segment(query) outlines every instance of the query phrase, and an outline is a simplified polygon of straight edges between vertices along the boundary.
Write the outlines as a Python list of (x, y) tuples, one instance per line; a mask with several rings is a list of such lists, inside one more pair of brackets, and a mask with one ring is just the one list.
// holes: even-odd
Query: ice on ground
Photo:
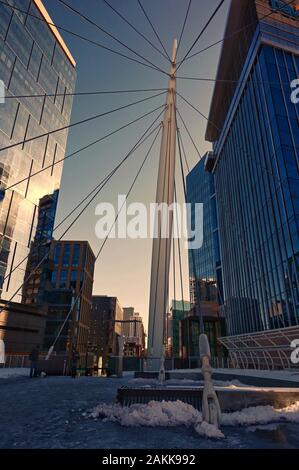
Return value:
[(0, 368), (0, 379), (7, 379), (16, 377), (29, 376), (29, 373), (30, 369), (24, 368)]
[(285, 408), (281, 409), (276, 409), (271, 406), (260, 406), (247, 408), (240, 411), (235, 412), (231, 413), (226, 413), (222, 414), (221, 423), (225, 426), (247, 426), (259, 424), (265, 424), (279, 422), (284, 422), (299, 423), (299, 402), (298, 402)]
[[(85, 413), (84, 416), (105, 421), (118, 422), (121, 426), (136, 427), (142, 426), (151, 427), (173, 427), (178, 426), (193, 427), (200, 436), (219, 439), (226, 437), (220, 430), (202, 421), (202, 414), (191, 405), (178, 401), (173, 402), (169, 401), (152, 401), (147, 404), (136, 404), (129, 407), (123, 407), (119, 404), (110, 405), (104, 404), (99, 405), (90, 413)], [(223, 413), (221, 417), (221, 426), (246, 426), (251, 427), (256, 425), (255, 431), (261, 425), (269, 425), (272, 423), (284, 422), (299, 423), (299, 402), (279, 410), (271, 406), (260, 406), (243, 409), (242, 411), (230, 413)]]
[[(181, 379), (177, 379), (173, 378), (165, 381), (165, 385), (190, 385), (199, 386), (204, 384), (203, 380)], [(233, 388), (244, 387), (248, 388), (249, 386), (240, 382), (239, 380), (235, 379), (230, 381), (214, 380), (213, 381), (214, 386), (225, 387), (233, 389)], [(138, 385), (149, 386), (153, 385), (156, 386), (161, 384), (158, 379), (137, 378), (129, 381), (129, 383)]]

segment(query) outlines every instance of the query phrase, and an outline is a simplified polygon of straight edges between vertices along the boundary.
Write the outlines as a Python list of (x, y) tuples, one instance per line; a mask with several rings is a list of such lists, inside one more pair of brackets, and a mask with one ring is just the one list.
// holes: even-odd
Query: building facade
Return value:
[(186, 301), (182, 301), (172, 300), (170, 311), (167, 316), (166, 323), (166, 352), (168, 358), (178, 358), (182, 355), (180, 354), (181, 348), (181, 337), (180, 322), (184, 317), (190, 310), (191, 306), (190, 302)]
[(46, 321), (46, 312), (41, 310), (34, 305), (26, 305), (14, 302), (8, 304), (4, 301), (0, 301), (0, 307), (1, 311), (0, 320), (0, 341), (4, 341), (6, 354), (9, 355), (18, 356), (27, 355), (37, 346), (42, 347), (44, 337)]
[[(0, 287), (2, 299), (8, 299), (19, 290), (14, 300), (20, 302), (22, 298), (22, 285), (26, 271), (26, 259), (37, 230), (39, 202), (44, 196), (53, 194), (59, 188), (63, 164), (54, 163), (64, 158), (68, 132), (65, 130), (26, 142), (27, 140), (65, 126), (69, 125), (72, 106), (72, 98), (69, 93), (74, 92), (76, 79), (75, 61), (55, 26), (49, 26), (45, 22), (53, 23), (40, 0), (16, 0), (12, 2), (7, 0), (7, 6), (2, 3), (0, 7), (0, 79), (5, 83), (5, 101), (0, 106), (0, 185), (2, 197), (0, 204)], [(36, 176), (29, 176), (46, 167), (50, 167)], [(19, 8), (23, 12), (12, 9), (9, 4)], [(23, 183), (11, 186), (24, 179)]]
[[(192, 308), (189, 312), (186, 313), (180, 321), (180, 357), (182, 360), (182, 366), (192, 368), (200, 367), (199, 334), (200, 336), (200, 321), (196, 312), (196, 308)], [(225, 351), (219, 340), (225, 333), (225, 318), (220, 315), (218, 302), (213, 301), (202, 301), (200, 305), (202, 314), (204, 319), (204, 333), (208, 336), (213, 365), (219, 367), (221, 361), (226, 355)]]
[[(203, 243), (201, 247), (197, 249), (189, 249), (188, 253), (189, 265), (190, 287), (190, 293), (191, 303), (194, 304), (198, 301), (210, 301), (222, 303), (223, 296), (222, 285), (221, 262), (218, 233), (216, 198), (214, 180), (214, 175), (207, 171), (205, 166), (207, 155), (205, 155), (197, 164), (186, 177), (187, 200), (191, 205), (191, 223), (193, 230), (196, 229), (195, 225), (195, 204), (203, 204)], [(198, 290), (200, 298), (198, 300), (196, 294)], [(198, 285), (198, 289), (196, 289), (196, 281)], [(196, 228), (200, 231), (201, 227)]]
[(143, 357), (145, 350), (145, 332), (142, 318), (137, 311), (136, 313), (133, 307), (128, 307), (123, 309), (123, 319), (124, 321), (123, 325), (124, 347), (124, 356), (129, 357)]
[[(47, 317), (44, 344), (44, 349), (47, 350), (55, 343), (55, 353), (71, 353), (72, 349), (76, 348), (82, 358), (88, 353), (88, 344), (91, 326), (92, 292), (95, 260), (95, 256), (87, 241), (53, 241), (51, 243), (49, 267), (46, 271), (51, 276), (46, 287), (45, 305), (47, 310)], [(71, 308), (72, 306), (72, 312), (68, 319), (67, 318)]]
[(123, 310), (117, 298), (115, 297), (97, 295), (92, 297), (92, 308), (90, 334), (89, 339), (91, 346), (97, 357), (99, 368), (107, 369), (109, 365), (109, 357), (117, 356), (119, 352), (119, 339), (122, 335), (123, 325)]
[(128, 337), (130, 333), (130, 324), (129, 322), (131, 318), (134, 314), (134, 307), (124, 307), (123, 310), (123, 319), (125, 323), (123, 325), (123, 335), (126, 337)]
[(40, 199), (38, 207), (37, 222), (35, 237), (30, 245), (30, 251), (27, 263), (25, 277), (26, 281), (23, 286), (22, 303), (29, 304), (33, 304), (42, 306), (45, 302), (45, 294), (50, 274), (50, 264), (49, 260), (51, 245), (53, 238), (53, 232), (56, 212), (58, 199), (58, 189), (53, 194), (47, 195)]
[[(299, 76), (298, 13), (294, 4), (286, 6), (286, 2), (270, 0), (232, 0), (210, 113), (206, 139), (213, 142), (213, 152), (207, 162), (215, 177), (224, 290), (225, 311), (229, 335), (249, 335), (244, 344), (249, 345), (253, 337), (252, 333), (295, 327), (299, 322), (299, 108), (291, 99), (291, 82)], [(238, 41), (232, 33), (239, 31)]]

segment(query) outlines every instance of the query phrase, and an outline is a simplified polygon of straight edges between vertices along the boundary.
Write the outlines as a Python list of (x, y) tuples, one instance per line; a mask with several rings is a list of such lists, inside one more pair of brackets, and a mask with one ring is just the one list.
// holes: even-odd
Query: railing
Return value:
[[(152, 370), (159, 370), (160, 366), (161, 358), (148, 358), (144, 357), (140, 358), (136, 357), (123, 357), (123, 372), (133, 371), (142, 372), (148, 369), (149, 364), (150, 360), (153, 365)], [(201, 369), (201, 360), (199, 356), (191, 356), (193, 357), (185, 358), (176, 357), (172, 358), (166, 358), (164, 365), (166, 371), (174, 370), (193, 369)], [(211, 357), (211, 364), (213, 368), (232, 368), (234, 363), (226, 357)], [(118, 363), (121, 358), (118, 356), (113, 356), (109, 358), (109, 366), (112, 370), (112, 373), (114, 373), (116, 369)]]
[(0, 368), (26, 368), (30, 367), (29, 355), (28, 354), (26, 355), (6, 355), (5, 358), (5, 363), (0, 363)]

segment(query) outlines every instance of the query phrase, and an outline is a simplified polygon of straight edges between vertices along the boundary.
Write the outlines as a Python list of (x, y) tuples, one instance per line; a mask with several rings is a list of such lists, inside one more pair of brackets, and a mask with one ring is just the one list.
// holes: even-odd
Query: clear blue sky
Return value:
[[(97, 264), (95, 275), (94, 294), (116, 295), (123, 306), (133, 306), (144, 318), (147, 326), (151, 249), (151, 240), (109, 240)], [(62, 32), (64, 38), (77, 62), (77, 91), (158, 88), (167, 88), (167, 76), (163, 74), (126, 60)], [(154, 117), (150, 116), (139, 123), (121, 132), (100, 144), (65, 162), (57, 218), (57, 222), (117, 164), (136, 142)], [(66, 0), (70, 4), (111, 32), (128, 45), (168, 72), (169, 64), (106, 6), (103, 0)], [(142, 147), (115, 176), (110, 184), (89, 208), (69, 233), (68, 239), (87, 239), (96, 253), (101, 243), (95, 236), (95, 206), (102, 201), (116, 203), (117, 195), (126, 193), (133, 179), (147, 147)], [(67, 154), (164, 103), (163, 96), (71, 130), (69, 134)], [(173, 39), (179, 37), (189, 0), (142, 0), (167, 50), (171, 54)], [(43, 0), (55, 23), (134, 57), (131, 53), (64, 7), (56, 0)], [(151, 93), (76, 97), (73, 106), (72, 120), (76, 121), (151, 95)], [(178, 59), (182, 58), (217, 5), (220, 0), (193, 0)], [(216, 46), (185, 63), (179, 70), (179, 76), (215, 78), (221, 46)], [(157, 144), (129, 200), (148, 203), (154, 202), (155, 198), (159, 145)], [(208, 115), (214, 83), (178, 80), (177, 89), (207, 116)], [(112, 5), (120, 11), (142, 32), (160, 47), (138, 5), (137, 0), (109, 0)], [(209, 150), (210, 146), (204, 139), (206, 121), (179, 100), (178, 105), (201, 152)], [(215, 42), (223, 37), (230, 0), (227, 1), (193, 51), (195, 52)], [(194, 166), (198, 160), (195, 150), (182, 130), (190, 167)], [(188, 284), (187, 251), (183, 250), (185, 296), (188, 300)], [(170, 299), (173, 294), (171, 286)]]

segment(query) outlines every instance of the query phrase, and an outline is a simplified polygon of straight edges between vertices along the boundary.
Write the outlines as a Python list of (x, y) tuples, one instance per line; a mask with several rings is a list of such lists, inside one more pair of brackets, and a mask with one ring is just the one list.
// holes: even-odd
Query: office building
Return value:
[(53, 233), (58, 197), (58, 189), (53, 194), (47, 195), (40, 199), (38, 207), (37, 222), (35, 237), (31, 243), (29, 255), (26, 268), (25, 282), (23, 288), (22, 303), (39, 305), (43, 306), (46, 300), (45, 293), (49, 283), (47, 283), (51, 275), (51, 264), (49, 261), (50, 250), (53, 239)]
[(51, 272), (50, 284), (47, 283), (45, 303), (47, 310), (47, 316), (44, 345), (44, 349), (47, 350), (52, 346), (55, 341), (55, 353), (70, 353), (75, 346), (81, 357), (85, 357), (88, 352), (88, 344), (91, 324), (92, 292), (95, 260), (95, 256), (87, 241), (68, 241), (70, 240), (56, 241), (51, 241), (50, 258), (50, 268), (46, 271)]
[[(191, 204), (191, 224), (194, 229), (198, 231), (202, 230), (203, 236), (203, 242), (201, 247), (194, 249), (190, 247), (188, 252), (189, 264), (190, 286), (190, 296), (192, 304), (203, 301), (208, 301), (222, 303), (223, 294), (222, 287), (221, 264), (218, 233), (217, 211), (214, 181), (214, 175), (206, 171), (205, 164), (208, 155), (205, 155), (187, 175), (186, 180), (187, 199), (189, 204)], [(195, 204), (203, 204), (203, 226), (196, 227), (195, 214)], [(199, 292), (199, 299), (197, 299), (196, 292)], [(196, 281), (198, 285), (198, 289), (196, 289)]]
[(124, 339), (124, 356), (131, 357), (140, 357), (144, 355), (145, 349), (145, 332), (142, 318), (137, 311), (136, 313), (133, 307), (128, 307), (123, 309), (124, 315), (123, 333)]
[[(193, 368), (200, 367), (199, 335), (201, 334), (200, 327), (200, 321), (195, 307), (192, 307), (180, 320), (180, 357), (182, 360), (181, 364), (185, 367)], [(204, 321), (204, 332), (207, 336), (209, 340), (210, 349), (213, 365), (219, 366), (219, 365), (223, 364), (222, 359), (227, 355), (223, 347), (219, 341), (219, 338), (225, 336), (225, 318), (220, 314), (218, 302), (209, 301), (202, 301), (200, 304), (200, 308)]]
[(280, 350), (280, 366), (290, 366), (290, 339), (294, 327), (299, 333), (299, 174), (298, 170), (299, 154), (299, 110), (291, 96), (291, 82), (299, 77), (298, 14), (295, 1), (291, 6), (284, 1), (272, 0), (232, 0), (222, 49), (206, 135), (206, 139), (213, 143), (213, 152), (208, 156), (207, 167), (214, 173), (217, 202), (226, 319), (229, 338), (222, 341), (239, 361), (248, 364), (248, 357), (253, 362), (268, 363), (261, 351), (271, 345)]
[[(68, 133), (68, 129), (27, 142), (25, 141), (69, 124), (72, 107), (72, 93), (75, 89), (76, 75), (75, 61), (58, 31), (53, 25), (49, 26), (45, 22), (53, 23), (41, 1), (42, 0), (17, 0), (13, 2), (6, 0), (7, 6), (2, 3), (0, 7), (0, 77), (5, 83), (5, 103), (0, 105), (0, 186), (1, 190), (0, 213), (0, 290), (2, 299), (7, 300), (19, 290), (14, 300), (18, 302), (22, 300), (22, 286), (26, 272), (27, 256), (36, 233), (39, 202), (45, 196), (53, 194), (59, 189), (63, 164), (55, 163), (64, 157)], [(10, 4), (26, 12), (26, 13), (11, 9)], [(34, 174), (45, 167), (50, 167), (36, 176)], [(21, 184), (13, 185), (24, 178)]]
[(122, 333), (123, 327), (123, 310), (117, 298), (106, 296), (96, 295), (92, 297), (92, 311), (90, 333), (89, 340), (92, 348), (95, 352), (97, 356), (97, 360), (100, 368), (107, 369), (109, 365), (109, 358), (117, 356), (119, 352), (119, 338), (124, 334)]
[(125, 323), (123, 325), (123, 334), (126, 338), (127, 337), (129, 336), (130, 328), (130, 324), (129, 322), (131, 318), (134, 314), (134, 307), (124, 307), (123, 310), (123, 319)]

